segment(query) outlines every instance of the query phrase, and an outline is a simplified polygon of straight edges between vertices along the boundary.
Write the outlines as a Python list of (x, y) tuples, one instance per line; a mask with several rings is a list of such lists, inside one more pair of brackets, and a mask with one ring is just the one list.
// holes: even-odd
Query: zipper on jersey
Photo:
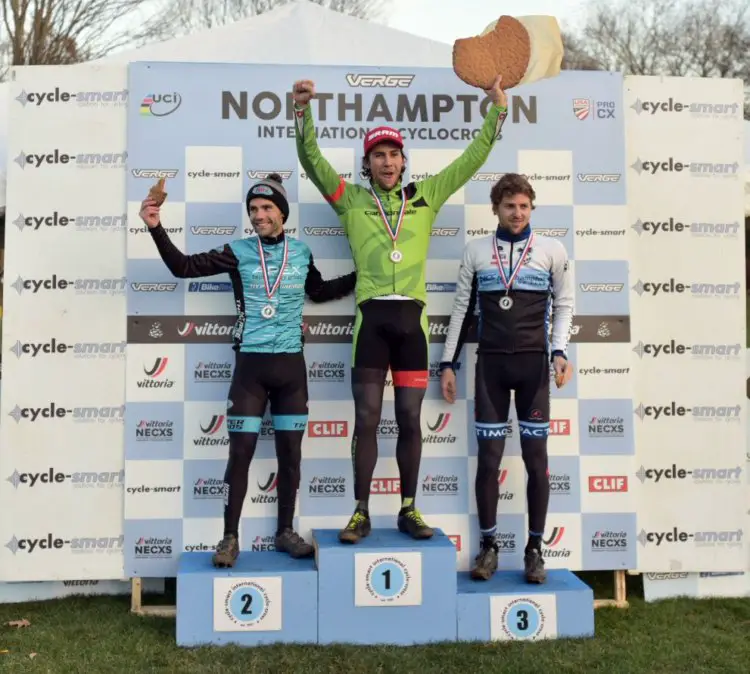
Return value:
[[(509, 245), (509, 267), (507, 277), (509, 283), (510, 281), (513, 268), (513, 260), (514, 242), (510, 240)], [(515, 342), (516, 336), (514, 331), (512, 335), (513, 345), (513, 350), (514, 352), (516, 347)], [(510, 285), (508, 288), (508, 295), (510, 298)], [(499, 263), (502, 264), (502, 262)]]

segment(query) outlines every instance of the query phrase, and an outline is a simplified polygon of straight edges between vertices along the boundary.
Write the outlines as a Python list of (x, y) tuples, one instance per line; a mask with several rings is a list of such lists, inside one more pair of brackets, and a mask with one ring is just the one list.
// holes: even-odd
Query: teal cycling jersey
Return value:
[(248, 238), (233, 241), (213, 250), (191, 255), (184, 254), (174, 244), (161, 224), (149, 230), (162, 259), (172, 274), (178, 278), (197, 278), (227, 273), (232, 284), (237, 314), (237, 319), (233, 333), (234, 349), (243, 352), (268, 353), (295, 353), (303, 350), (303, 313), (306, 296), (316, 303), (341, 298), (353, 292), (356, 284), (356, 272), (325, 281), (316, 266), (310, 249), (303, 241), (282, 234), (277, 237)]

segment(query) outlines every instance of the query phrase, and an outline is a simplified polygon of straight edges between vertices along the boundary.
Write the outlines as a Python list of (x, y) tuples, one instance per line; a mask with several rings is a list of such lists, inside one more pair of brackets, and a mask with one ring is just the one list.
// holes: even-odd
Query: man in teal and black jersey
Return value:
[(307, 244), (284, 234), (284, 225), (290, 212), (287, 197), (278, 174), (272, 174), (251, 187), (246, 198), (246, 208), (257, 237), (235, 240), (212, 251), (186, 256), (173, 244), (161, 223), (158, 202), (149, 196), (143, 201), (140, 216), (148, 227), (162, 259), (176, 278), (194, 278), (228, 273), (231, 278), (238, 315), (233, 337), (236, 361), (228, 398), (229, 455), (224, 480), (224, 536), (217, 546), (213, 561), (216, 567), (232, 567), (239, 554), (239, 523), (248, 483), (248, 471), (256, 446), (266, 406), (269, 401), (273, 419), (278, 466), (278, 523), (275, 541), (276, 549), (297, 558), (311, 556), (314, 548), (293, 530), (295, 501), (300, 479), (301, 445), (308, 418), (308, 395), (306, 366), (303, 353), (302, 317), (305, 295), (315, 302), (329, 301), (353, 293), (356, 282), (356, 272), (324, 282)]

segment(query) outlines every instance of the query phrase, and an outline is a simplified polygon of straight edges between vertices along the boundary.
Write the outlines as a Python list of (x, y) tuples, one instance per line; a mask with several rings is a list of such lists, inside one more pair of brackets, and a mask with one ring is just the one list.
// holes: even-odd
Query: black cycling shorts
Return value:
[(540, 352), (510, 354), (478, 354), (475, 373), (475, 427), (478, 440), (507, 436), (511, 429), (508, 422), (511, 390), (515, 392), (515, 405), (518, 418), (520, 438), (546, 438), (549, 432), (550, 410), (550, 387), (551, 367), (548, 354)]
[(227, 424), (229, 433), (260, 433), (262, 420), (269, 402), (275, 431), (305, 431), (308, 418), (308, 397), (307, 370), (303, 353), (284, 353), (274, 354), (238, 352), (227, 404)]
[(395, 387), (427, 388), (429, 361), (429, 326), (425, 307), (419, 302), (408, 300), (370, 300), (362, 303), (357, 309), (354, 328), (352, 364), (354, 368), (365, 368), (385, 371), (391, 369)]

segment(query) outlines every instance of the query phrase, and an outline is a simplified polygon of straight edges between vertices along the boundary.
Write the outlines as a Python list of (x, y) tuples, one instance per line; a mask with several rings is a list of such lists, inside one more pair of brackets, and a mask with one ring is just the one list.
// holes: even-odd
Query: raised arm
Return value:
[(446, 339), (440, 365), (441, 372), (447, 368), (455, 369), (456, 363), (467, 336), (476, 304), (477, 292), (477, 284), (474, 261), (470, 249), (470, 244), (467, 244), (464, 250), (463, 258), (459, 269), (458, 282)]
[(345, 297), (354, 291), (356, 284), (356, 272), (352, 272), (348, 274), (325, 281), (315, 264), (311, 253), (305, 285), (305, 292), (312, 301), (316, 303), (321, 303)]
[(422, 181), (421, 185), (424, 196), (433, 211), (437, 212), (448, 199), (453, 194), (469, 181), (474, 174), (484, 165), (500, 134), (507, 115), (507, 98), (500, 86), (502, 77), (498, 76), (492, 89), (487, 92), (493, 102), (488, 111), (479, 133), (460, 156), (436, 174)]
[(313, 116), (309, 102), (314, 95), (314, 83), (308, 80), (302, 80), (294, 83), (293, 94), (295, 111), (295, 133), (297, 153), (301, 165), (309, 178), (323, 196), (338, 214), (342, 213), (348, 207), (351, 197), (352, 185), (343, 179), (322, 154), (317, 142)]
[(238, 261), (230, 246), (226, 245), (208, 252), (191, 255), (185, 255), (175, 246), (161, 223), (159, 202), (150, 194), (143, 200), (139, 215), (148, 228), (159, 253), (166, 266), (175, 277), (182, 278), (190, 278), (210, 276), (228, 272), (237, 268)]
[(156, 227), (150, 228), (150, 232), (162, 259), (172, 274), (178, 278), (191, 278), (211, 276), (229, 272), (237, 268), (239, 262), (228, 244), (210, 251), (191, 255), (186, 255), (175, 246), (160, 222)]
[(567, 253), (563, 245), (558, 242), (554, 250), (551, 268), (552, 297), (552, 329), (550, 350), (552, 356), (559, 355), (567, 359), (567, 353), (574, 311), (575, 295), (575, 288), (570, 270)]

